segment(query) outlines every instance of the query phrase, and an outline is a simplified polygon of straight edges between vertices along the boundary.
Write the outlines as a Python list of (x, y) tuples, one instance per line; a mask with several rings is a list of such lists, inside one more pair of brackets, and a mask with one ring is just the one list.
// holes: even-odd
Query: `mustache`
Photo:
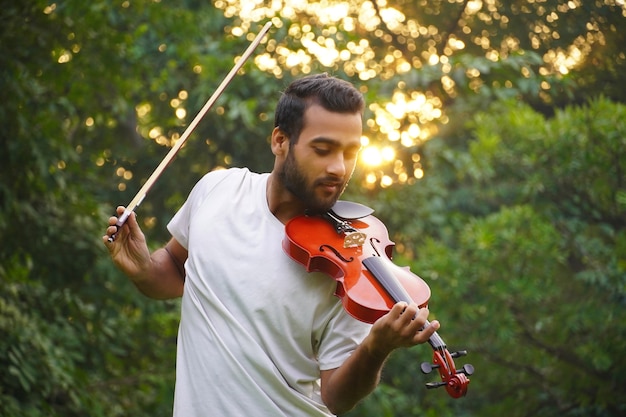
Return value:
[(333, 185), (342, 186), (345, 184), (345, 180), (342, 179), (337, 177), (328, 176), (326, 177), (315, 180), (314, 185)]

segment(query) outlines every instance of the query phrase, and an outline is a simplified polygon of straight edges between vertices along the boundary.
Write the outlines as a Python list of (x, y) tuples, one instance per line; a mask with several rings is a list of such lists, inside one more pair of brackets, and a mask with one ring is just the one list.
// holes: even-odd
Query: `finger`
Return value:
[[(118, 225), (119, 217), (111, 216), (108, 220), (109, 227), (106, 228), (105, 234), (102, 238), (105, 244), (109, 244), (113, 243), (120, 228)], [(125, 210), (125, 206), (118, 206), (116, 209), (117, 216), (122, 216)], [(111, 245), (108, 245), (109, 248)]]
[(116, 231), (117, 233), (117, 229), (115, 226), (111, 226), (106, 229), (106, 234), (102, 237), (105, 244), (109, 249), (113, 249), (111, 244), (115, 242), (117, 236)]
[(428, 327), (433, 329), (433, 332), (438, 330), (440, 327), (440, 322), (437, 320), (433, 320)]
[(105, 244), (109, 249), (113, 249), (113, 243), (120, 238), (120, 233), (118, 233), (119, 229), (117, 226), (113, 225), (108, 227), (105, 232), (106, 234), (103, 236), (103, 240)]
[[(413, 323), (419, 311), (419, 307), (415, 303), (405, 304), (406, 306), (402, 312), (399, 318), (403, 325), (407, 326)], [(423, 326), (423, 321), (422, 324)]]
[[(429, 312), (427, 308), (419, 308), (415, 305), (409, 307), (405, 312), (406, 314), (406, 318), (402, 317), (400, 322), (405, 329), (405, 334), (420, 343), (428, 339), (429, 335), (425, 334), (422, 336), (423, 330), (425, 330), (425, 326)], [(423, 336), (428, 336), (424, 340)]]
[(431, 322), (420, 331), (416, 334), (416, 341), (420, 343), (427, 341), (440, 327), (440, 323), (436, 320), (434, 320)]
[(427, 320), (429, 313), (429, 311), (427, 307), (422, 307), (424, 308), (418, 308), (418, 310), (417, 310), (414, 318), (414, 322), (421, 327), (423, 327)]
[(106, 230), (106, 234), (109, 236), (111, 236), (117, 233), (119, 229), (117, 226), (113, 225), (110, 225)]
[(408, 306), (408, 303), (401, 301), (402, 302), (397, 302), (391, 309), (388, 314), (391, 319), (396, 320), (402, 315)]
[(110, 225), (106, 230), (106, 235), (107, 233), (109, 243), (112, 243), (120, 237), (125, 235), (128, 230), (124, 231), (124, 224), (119, 225), (119, 220), (115, 217), (111, 217), (110, 222), (109, 220)]
[[(114, 235), (123, 230), (123, 226), (127, 224), (127, 223), (131, 223), (130, 233), (141, 232), (136, 221), (135, 213), (126, 209), (122, 206), (118, 206), (117, 210), (119, 214), (119, 218), (117, 217), (112, 217), (110, 220), (111, 226), (117, 229), (112, 233)], [(111, 237), (115, 240), (115, 236)], [(115, 220), (115, 222), (112, 221)]]
[(126, 221), (125, 224), (128, 224), (131, 234), (136, 234), (140, 232), (140, 229), (135, 212), (131, 212)]

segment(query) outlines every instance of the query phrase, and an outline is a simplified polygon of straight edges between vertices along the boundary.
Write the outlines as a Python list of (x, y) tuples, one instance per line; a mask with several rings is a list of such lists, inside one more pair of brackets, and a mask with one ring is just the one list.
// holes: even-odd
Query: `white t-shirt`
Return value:
[(325, 274), (308, 272), (284, 253), (281, 243), (284, 236), (284, 225), (269, 211), (266, 194), (267, 174), (256, 174), (244, 169), (231, 169), (209, 173), (200, 180), (181, 209), (167, 226), (170, 232), (188, 252), (178, 343), (174, 417), (240, 416), (261, 417), (331, 416), (320, 399), (319, 371), (336, 368), (344, 362), (369, 331), (370, 326), (349, 316), (334, 293), (337, 283)]

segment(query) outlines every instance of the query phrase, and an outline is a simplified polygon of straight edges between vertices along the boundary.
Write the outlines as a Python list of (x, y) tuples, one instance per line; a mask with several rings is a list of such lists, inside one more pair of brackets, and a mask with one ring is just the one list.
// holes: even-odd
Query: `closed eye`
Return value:
[(324, 147), (325, 148), (319, 147), (314, 147), (314, 149), (315, 153), (321, 156), (326, 156), (330, 154), (331, 153), (331, 149)]
[(343, 153), (344, 158), (351, 160), (356, 158), (361, 148), (360, 144), (359, 142), (358, 146), (350, 145), (344, 148), (338, 141), (326, 138), (316, 138), (312, 144), (313, 149), (316, 154), (320, 156), (327, 156), (334, 152), (338, 151)]

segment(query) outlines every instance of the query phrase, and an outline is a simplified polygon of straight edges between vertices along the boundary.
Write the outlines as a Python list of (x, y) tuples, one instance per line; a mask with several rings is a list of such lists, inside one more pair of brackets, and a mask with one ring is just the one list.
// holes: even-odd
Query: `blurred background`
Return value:
[(438, 381), (438, 375), (423, 375), (418, 366), (433, 356), (429, 345), (396, 352), (388, 361), (380, 387), (347, 416), (616, 417), (626, 413), (626, 209), (626, 7), (623, 0), (374, 0), (370, 1), (96, 0), (24, 0), (0, 5), (0, 409), (0, 416), (164, 417), (171, 415), (179, 301), (157, 302), (143, 297), (112, 265), (100, 238), (115, 207), (129, 202), (207, 100), (262, 26), (271, 19), (274, 27), (136, 211), (153, 248), (167, 242), (166, 224), (205, 172), (235, 165), (268, 172), (274, 160), (268, 146), (276, 100), (290, 81), (305, 74), (326, 72), (354, 83), (368, 99), (359, 165), (345, 198), (373, 207), (396, 243), (395, 261), (421, 276), (431, 286), (430, 314), (442, 322), (440, 333), (451, 350), (466, 349), (470, 355), (457, 360), (458, 367), (467, 361), (476, 367), (466, 397), (454, 401), (442, 390), (425, 390), (424, 383)]

